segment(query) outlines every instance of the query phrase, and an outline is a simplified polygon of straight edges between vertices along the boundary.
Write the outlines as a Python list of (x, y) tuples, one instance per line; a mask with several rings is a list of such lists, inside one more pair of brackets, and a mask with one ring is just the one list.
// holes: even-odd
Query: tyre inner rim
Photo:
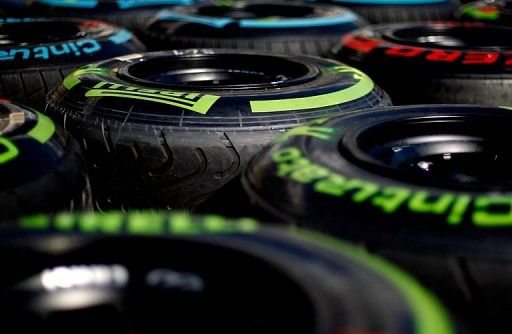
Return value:
[(511, 119), (490, 118), (491, 117), (447, 117), (415, 119), (372, 126), (362, 129), (339, 145), (342, 154), (354, 159), (358, 163), (375, 171), (395, 178), (453, 188), (480, 190), (512, 190), (512, 153), (510, 125)]
[(312, 301), (295, 279), (267, 261), (237, 250), (203, 243), (178, 240), (150, 239), (134, 243), (146, 251), (144, 256), (133, 256), (133, 240), (98, 240), (93, 247), (85, 247), (65, 256), (59, 260), (51, 260), (52, 266), (38, 265), (37, 269), (27, 277), (20, 277), (19, 273), (11, 272), (17, 279), (7, 277), (3, 282), (29, 281), (41, 282), (38, 289), (32, 289), (30, 295), (22, 288), (3, 289), (0, 308), (4, 315), (15, 318), (32, 310), (35, 317), (41, 318), (28, 320), (26, 325), (37, 324), (38, 331), (51, 328), (52, 332), (63, 333), (74, 327), (80, 333), (92, 333), (101, 328), (101, 333), (156, 333), (160, 332), (181, 333), (264, 333), (285, 332), (304, 334), (315, 332), (315, 315)]
[(233, 6), (203, 6), (198, 9), (197, 14), (202, 16), (217, 17), (227, 17), (235, 19), (268, 19), (291, 18), (301, 18), (314, 16), (315, 12), (313, 7), (308, 6), (292, 5), (270, 4), (261, 5), (257, 4), (252, 5), (236, 4)]
[[(27, 114), (20, 108), (14, 105), (11, 105), (11, 109), (9, 109), (4, 105), (0, 103), (0, 136), (12, 136), (17, 134), (21, 129), (26, 121), (29, 121), (26, 126), (33, 126), (37, 121), (35, 117), (31, 117)], [(0, 148), (0, 154), (2, 151)]]
[(280, 57), (243, 54), (222, 54), (224, 55), (177, 57), (165, 57), (152, 59), (132, 65), (120, 71), (118, 75), (129, 81), (152, 86), (191, 87), (187, 89), (204, 89), (208, 90), (217, 89), (264, 89), (270, 86), (287, 86), (312, 81), (318, 74), (318, 70), (312, 67)]
[(10, 126), (11, 122), (10, 116), (10, 112), (4, 105), (0, 104), (0, 136), (6, 135), (9, 131), (8, 130)]
[(501, 48), (512, 49), (512, 40), (510, 37), (512, 34), (512, 29), (504, 27), (491, 26), (483, 27), (479, 27), (475, 26), (470, 28), (464, 27), (417, 27), (398, 29), (384, 33), (383, 38), (389, 41), (408, 45), (412, 45), (424, 47), (461, 48), (478, 49)]
[(49, 44), (72, 40), (78, 39), (86, 36), (86, 33), (80, 30), (80, 29), (76, 24), (68, 22), (53, 22), (37, 22), (15, 23), (0, 24), (0, 46), (23, 46), (36, 44)]

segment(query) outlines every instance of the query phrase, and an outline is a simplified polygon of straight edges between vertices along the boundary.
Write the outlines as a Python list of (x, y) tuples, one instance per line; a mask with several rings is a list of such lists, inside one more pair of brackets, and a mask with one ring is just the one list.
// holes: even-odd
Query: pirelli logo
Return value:
[(113, 97), (140, 100), (170, 105), (180, 108), (186, 109), (203, 115), (207, 113), (213, 105), (220, 97), (206, 94), (181, 92), (153, 89), (143, 89), (136, 87), (128, 86), (106, 82), (100, 82), (85, 94), (86, 97)]

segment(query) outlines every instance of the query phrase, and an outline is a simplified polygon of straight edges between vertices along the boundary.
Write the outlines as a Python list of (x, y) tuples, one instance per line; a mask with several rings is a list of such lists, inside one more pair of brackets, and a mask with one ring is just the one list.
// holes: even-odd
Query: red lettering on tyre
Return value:
[(369, 53), (379, 46), (383, 42), (376, 39), (371, 39), (361, 36), (349, 35), (341, 40), (341, 44), (345, 47), (364, 53)]

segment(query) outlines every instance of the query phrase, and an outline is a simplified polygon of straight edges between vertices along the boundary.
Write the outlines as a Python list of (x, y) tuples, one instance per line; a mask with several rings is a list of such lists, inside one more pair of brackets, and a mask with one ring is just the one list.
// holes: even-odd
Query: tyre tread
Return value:
[(46, 103), (46, 96), (49, 91), (59, 85), (66, 75), (70, 73), (76, 66), (68, 66), (66, 67), (58, 67), (43, 69), (23, 69), (11, 71), (6, 71), (0, 72), (0, 98), (4, 98), (33, 107), (43, 111)]

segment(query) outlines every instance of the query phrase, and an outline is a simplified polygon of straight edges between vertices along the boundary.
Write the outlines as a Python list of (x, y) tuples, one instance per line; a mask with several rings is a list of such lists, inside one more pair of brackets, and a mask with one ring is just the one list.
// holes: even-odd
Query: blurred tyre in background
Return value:
[(512, 2), (508, 1), (477, 1), (475, 2), (471, 2), (460, 7), (455, 14), (456, 18), (463, 21), (474, 21), (483, 22), (491, 24), (495, 24), (512, 25)]
[(371, 24), (386, 23), (411, 22), (414, 21), (431, 21), (452, 19), (454, 12), (460, 4), (458, 0), (325, 0), (319, 2), (325, 2), (333, 4), (337, 4), (348, 8), (356, 12), (368, 20)]
[(1, 0), (0, 8), (5, 7), (4, 11), (9, 15), (15, 15), (23, 17), (35, 17), (40, 16), (51, 17), (82, 18), (106, 21), (126, 28), (138, 34), (144, 27), (148, 20), (157, 12), (163, 8), (175, 5), (189, 5), (193, 3), (193, 0), (75, 0), (71, 1), (65, 0), (10, 0), (6, 2)]
[(76, 19), (28, 18), (24, 19), (10, 19), (0, 20), (0, 97), (29, 105), (40, 110), (44, 110), (46, 94), (61, 82), (66, 75), (81, 65), (91, 62), (144, 50), (144, 46), (128, 31), (99, 21), (91, 21)]
[(234, 2), (228, 5), (205, 4), (193, 6), (178, 6), (171, 9), (162, 11), (150, 21), (145, 31), (147, 36), (142, 38), (147, 44), (149, 49), (158, 50), (188, 48), (221, 48), (250, 49), (280, 53), (321, 55), (328, 51), (343, 34), (366, 25), (365, 21), (350, 10), (335, 6), (306, 3), (256, 1), (254, 2)]
[(333, 50), (334, 57), (366, 72), (389, 93), (395, 104), (441, 103), (507, 105), (512, 102), (511, 90), (512, 86), (512, 39), (512, 27), (498, 26), (490, 26), (479, 23), (465, 23), (447, 22), (445, 23), (412, 23), (381, 25), (364, 28), (349, 34)]
[(128, 213), (111, 212), (103, 214), (58, 215), (50, 217), (40, 215), (23, 219), (19, 224), (22, 231), (3, 231), (0, 235), (0, 264), (4, 267), (20, 269), (7, 271), (0, 281), (0, 309), (5, 316), (5, 325), (15, 326), (20, 332), (65, 333), (72, 327), (74, 333), (154, 333), (162, 331), (176, 333), (279, 333), (288, 332), (308, 334), (356, 333), (441, 334), (455, 334), (455, 328), (445, 310), (433, 296), (414, 280), (396, 267), (347, 243), (305, 230), (289, 230), (266, 227), (248, 219), (229, 221), (217, 216), (191, 216), (181, 213)]

